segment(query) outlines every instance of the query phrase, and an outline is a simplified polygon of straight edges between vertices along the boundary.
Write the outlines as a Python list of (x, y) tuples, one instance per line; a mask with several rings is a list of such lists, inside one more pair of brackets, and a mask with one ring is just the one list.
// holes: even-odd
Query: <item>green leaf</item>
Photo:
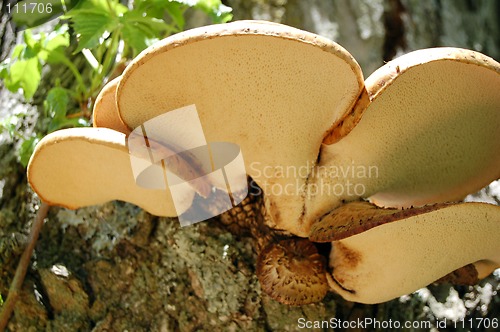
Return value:
[(26, 47), (26, 45), (24, 44), (17, 44), (14, 48), (12, 53), (11, 58), (17, 58), (21, 56), (21, 55), (24, 51)]
[(73, 10), (67, 15), (70, 17), (74, 31), (79, 37), (78, 47), (75, 53), (79, 52), (84, 48), (88, 48), (90, 49), (96, 47), (99, 43), (99, 39), (103, 36), (106, 31), (111, 32), (116, 28), (117, 21), (111, 17), (109, 13), (101, 11), (98, 9), (79, 9)]
[(70, 99), (69, 93), (66, 89), (59, 87), (55, 87), (50, 89), (48, 93), (44, 102), (44, 108), (46, 116), (50, 117), (53, 119), (63, 119), (66, 117), (68, 106)]
[(32, 154), (37, 143), (39, 142), (40, 138), (36, 136), (32, 136), (22, 142), (18, 150), (18, 154), (20, 163), (24, 166), (22, 167), (27, 167), (28, 164)]
[(57, 121), (55, 120), (50, 123), (48, 133), (61, 129), (66, 128), (80, 127), (84, 127), (89, 126), (89, 122), (82, 118), (75, 118), (67, 119), (69, 118), (65, 118), (63, 119), (58, 119)]
[(54, 87), (48, 93), (44, 105), (45, 115), (50, 119), (48, 125), (48, 131), (49, 133), (62, 128), (88, 126), (88, 123), (84, 119), (76, 118), (69, 119), (67, 116), (71, 99), (70, 92), (69, 90), (59, 87)]
[(144, 16), (140, 13), (135, 11), (131, 11), (124, 14), (120, 19), (122, 26), (122, 36), (124, 41), (127, 45), (131, 46), (134, 51), (134, 55), (143, 50), (150, 45), (152, 40), (155, 40), (161, 37), (163, 32), (167, 30), (170, 27), (162, 20), (157, 19), (153, 17)]
[(125, 25), (122, 30), (122, 36), (125, 43), (133, 49), (133, 54), (134, 56), (146, 48), (147, 48), (146, 37), (140, 27), (134, 26)]
[(203, 11), (208, 14), (214, 23), (223, 23), (227, 22), (232, 19), (231, 8), (222, 4), (221, 0), (172, 0), (177, 2), (182, 3), (188, 6), (197, 8)]
[(118, 16), (128, 11), (128, 8), (117, 1), (119, 0), (80, 0), (73, 10), (68, 12), (63, 18), (67, 18), (73, 15), (74, 10), (89, 9), (95, 9), (103, 13), (107, 13), (111, 16)]
[(45, 38), (44, 34), (40, 34), (38, 39), (33, 38), (33, 36), (30, 30), (26, 30), (23, 34), (23, 38), (26, 44), (26, 46), (20, 55), (20, 58), (25, 59), (29, 59), (35, 57), (37, 57), (42, 47), (41, 43), (43, 42)]
[(159, 37), (164, 30), (168, 29), (168, 25), (162, 20), (154, 17), (144, 16), (139, 13), (133, 11), (123, 15), (122, 22), (126, 24), (131, 23), (144, 25), (142, 26), (147, 27), (151, 34), (157, 37)]
[(5, 79), (8, 77), (9, 73), (9, 66), (8, 61), (2, 61), (4, 62), (0, 62), (0, 79), (4, 80)]
[(177, 2), (169, 2), (167, 6), (165, 6), (165, 8), (168, 14), (173, 21), (176, 26), (178, 31), (182, 31), (184, 29), (185, 21), (184, 14), (185, 10), (183, 7), (183, 5)]
[[(50, 51), (51, 51), (59, 47), (68, 47), (70, 43), (69, 35), (67, 32), (63, 32), (65, 33), (55, 35), (51, 38), (50, 39), (48, 38), (46, 43), (44, 47), (45, 50)], [(51, 37), (50, 34), (49, 37)]]
[(14, 91), (22, 87), (24, 96), (27, 100), (31, 99), (38, 87), (41, 79), (41, 65), (37, 57), (34, 57), (27, 60), (19, 60), (14, 63), (10, 68), (10, 80), (5, 80), (10, 82), (6, 83), (6, 85), (9, 90)]
[(67, 60), (70, 61), (68, 57), (66, 55), (63, 50), (59, 48), (59, 49), (52, 50), (51, 52), (47, 53), (47, 56), (45, 60), (50, 64), (55, 64), (64, 63), (66, 59)]
[(38, 57), (46, 61), (50, 56), (51, 58), (51, 53), (61, 51), (61, 53), (64, 53), (62, 49), (68, 47), (70, 43), (70, 37), (67, 31), (68, 28), (66, 24), (64, 26), (49, 34), (46, 39), (43, 47), (41, 51), (39, 52)]
[(165, 12), (165, 8), (171, 3), (169, 0), (138, 0), (134, 2), (134, 8), (133, 10), (141, 13), (145, 13), (146, 16), (158, 18), (162, 20)]
[(207, 13), (212, 19), (214, 23), (225, 23), (232, 19), (232, 13), (231, 15), (232, 8), (229, 7), (222, 4), (220, 0), (199, 0), (196, 6)]
[(14, 138), (17, 131), (17, 126), (19, 119), (17, 116), (10, 116), (5, 118), (0, 121), (0, 134), (6, 131), (8, 132), (10, 137)]
[(32, 48), (35, 46), (36, 42), (34, 38), (33, 37), (31, 30), (25, 30), (23, 34), (23, 39), (25, 43), (28, 47)]

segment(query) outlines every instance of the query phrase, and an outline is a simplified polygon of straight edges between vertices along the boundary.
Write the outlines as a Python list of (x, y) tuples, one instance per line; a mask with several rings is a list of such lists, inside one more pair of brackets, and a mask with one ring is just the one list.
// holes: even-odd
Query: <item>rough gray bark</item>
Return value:
[(497, 38), (500, 31), (499, 17), (500, 4), (495, 0), (473, 1), (463, 0), (459, 1), (445, 0), (420, 1), (416, 0), (362, 0), (358, 1), (340, 0), (325, 1), (321, 0), (272, 0), (268, 1), (256, 0), (247, 1), (239, 0), (228, 0), (227, 3), (234, 8), (235, 19), (260, 19), (271, 20), (311, 31), (334, 40), (348, 50), (360, 64), (366, 77), (386, 61), (404, 53), (417, 49), (442, 46), (464, 47), (482, 52), (498, 60), (500, 56), (500, 43)]
[[(422, 292), (383, 304), (372, 306), (349, 303), (330, 293), (322, 303), (298, 307), (281, 305), (262, 293), (255, 275), (255, 241), (248, 236), (229, 233), (216, 219), (182, 229), (175, 219), (153, 217), (133, 206), (116, 201), (105, 205), (72, 211), (59, 208), (52, 208), (39, 240), (34, 259), (23, 289), (23, 295), (7, 328), (12, 331), (238, 331), (296, 331), (299, 317), (311, 321), (328, 320), (334, 317), (345, 320), (369, 317), (381, 320), (434, 320), (446, 317), (441, 307), (452, 306), (457, 318), (463, 317), (463, 310), (470, 317), (500, 317), (500, 278), (497, 274), (475, 287), (467, 287), (433, 286)], [(458, 46), (479, 50), (499, 60), (500, 3), (496, 1), (448, 1), (382, 0), (364, 1), (228, 0), (227, 4), (234, 8), (235, 19), (266, 19), (284, 23), (318, 33), (340, 43), (358, 60), (366, 76), (392, 57), (414, 49), (435, 46)], [(25, 240), (36, 201), (26, 184), (25, 171), (16, 163), (12, 145), (4, 141), (0, 146), (0, 291), (4, 299)], [(7, 102), (11, 100), (3, 90), (2, 101)]]

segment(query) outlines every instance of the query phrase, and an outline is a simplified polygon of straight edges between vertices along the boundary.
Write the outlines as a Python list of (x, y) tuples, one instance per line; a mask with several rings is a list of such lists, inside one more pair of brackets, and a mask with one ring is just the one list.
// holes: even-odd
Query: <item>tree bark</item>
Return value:
[[(231, 233), (216, 219), (181, 229), (176, 218), (155, 218), (129, 203), (111, 202), (103, 205), (74, 211), (53, 207), (41, 233), (29, 271), (13, 315), (8, 325), (9, 331), (298, 331), (300, 321), (328, 321), (333, 318), (349, 321), (371, 318), (381, 321), (428, 321), (435, 325), (437, 321), (479, 317), (500, 317), (500, 278), (497, 273), (474, 287), (431, 286), (415, 294), (378, 305), (363, 305), (347, 302), (331, 292), (321, 303), (296, 307), (279, 304), (261, 292), (255, 273), (255, 240), (248, 236)], [(440, 0), (429, 1), (401, 0), (348, 1), (294, 0), (226, 0), (226, 4), (234, 8), (234, 19), (265, 19), (283, 23), (314, 32), (336, 41), (350, 52), (360, 64), (366, 77), (386, 61), (414, 49), (438, 46), (455, 46), (477, 50), (500, 60), (500, 3), (496, 1)], [(13, 153), (13, 146), (4, 141), (0, 146), (0, 292), (5, 299), (33, 217), (36, 200), (26, 183), (25, 170), (19, 167)], [(385, 330), (368, 326), (357, 330)], [(9, 102), (2, 90), (2, 103)], [(453, 315), (444, 309), (451, 307)]]

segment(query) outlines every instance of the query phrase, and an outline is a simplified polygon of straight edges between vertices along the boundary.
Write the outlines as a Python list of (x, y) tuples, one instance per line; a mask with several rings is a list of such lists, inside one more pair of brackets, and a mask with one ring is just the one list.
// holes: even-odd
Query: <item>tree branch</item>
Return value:
[(38, 211), (34, 222), (32, 226), (27, 246), (24, 251), (19, 262), (15, 275), (10, 287), (7, 299), (4, 304), (0, 316), (0, 331), (3, 332), (9, 320), (20, 292), (31, 258), (35, 246), (41, 229), (43, 225), (43, 222), (47, 215), (50, 206), (46, 203), (42, 203)]

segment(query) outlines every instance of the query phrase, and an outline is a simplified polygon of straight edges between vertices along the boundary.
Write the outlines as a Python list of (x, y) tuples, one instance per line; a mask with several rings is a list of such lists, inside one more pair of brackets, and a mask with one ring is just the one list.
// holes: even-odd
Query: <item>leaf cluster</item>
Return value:
[[(24, 118), (26, 114), (12, 114), (4, 119), (0, 119), (0, 133), (8, 132), (11, 138), (19, 141), (20, 149), (18, 153), (20, 162), (26, 166), (32, 151), (39, 139), (45, 134), (62, 128), (89, 125), (90, 113), (96, 96), (108, 79), (116, 74), (116, 69), (129, 58), (133, 57), (155, 42), (169, 35), (182, 31), (186, 27), (185, 15), (188, 10), (196, 10), (204, 12), (214, 23), (223, 23), (229, 21), (232, 17), (230, 8), (223, 5), (220, 0), (135, 0), (132, 5), (126, 6), (117, 0), (60, 0), (50, 0), (51, 12), (34, 16), (24, 15), (14, 15), (13, 19), (19, 26), (28, 27), (22, 34), (22, 42), (15, 46), (9, 58), (0, 63), (0, 78), (7, 89), (13, 92), (22, 92), (24, 99), (29, 103), (40, 88), (44, 67), (54, 65), (66, 66), (74, 78), (74, 86), (64, 88), (59, 81), (42, 94), (44, 112), (40, 118), (36, 133), (24, 133), (19, 124)], [(49, 20), (55, 27), (50, 33), (36, 32), (35, 25), (48, 24)], [(84, 70), (75, 65), (75, 58), (83, 56), (86, 61)], [(77, 104), (80, 109), (73, 109)]]

